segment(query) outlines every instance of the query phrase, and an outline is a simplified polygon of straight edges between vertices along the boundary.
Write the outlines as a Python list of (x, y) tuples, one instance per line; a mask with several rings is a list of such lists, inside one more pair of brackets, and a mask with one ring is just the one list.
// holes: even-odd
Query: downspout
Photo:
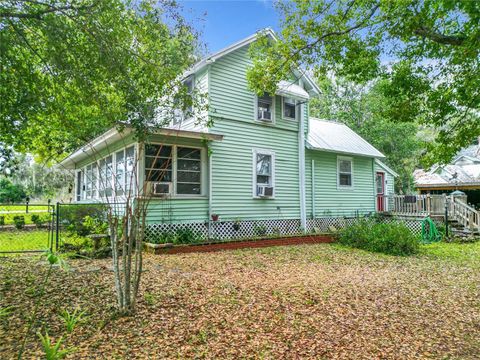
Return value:
[[(208, 238), (210, 239), (212, 236), (212, 199), (213, 195), (212, 188), (212, 171), (213, 155), (210, 151), (208, 144), (207, 146), (208, 168), (208, 228)], [(208, 65), (207, 72), (207, 102), (208, 100), (207, 107), (208, 105), (207, 114), (207, 120), (210, 120), (210, 107), (209, 109), (211, 103), (210, 98), (210, 86), (211, 82), (210, 78), (211, 72), (211, 65)]]
[(211, 238), (212, 234), (212, 196), (213, 198), (212, 189), (212, 162), (213, 154), (207, 154), (208, 158), (208, 235), (209, 239)]
[(374, 213), (377, 213), (377, 203), (376, 184), (376, 177), (375, 162), (375, 158), (372, 158), (372, 165), (373, 187), (373, 197)]
[(312, 217), (314, 220), (316, 216), (315, 205), (315, 161), (313, 158), (311, 161), (311, 185), (312, 209)]
[(304, 136), (305, 128), (304, 119), (305, 121), (304, 112), (304, 105), (303, 101), (300, 105), (300, 122), (298, 138), (299, 152), (299, 180), (300, 202), (300, 215), (301, 225), (303, 232), (306, 232), (306, 215), (305, 176), (305, 140)]

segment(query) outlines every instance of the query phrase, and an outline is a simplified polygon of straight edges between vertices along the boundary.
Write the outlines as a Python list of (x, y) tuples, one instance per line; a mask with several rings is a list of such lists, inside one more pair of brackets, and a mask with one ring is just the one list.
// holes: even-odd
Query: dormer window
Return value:
[(295, 120), (297, 119), (296, 112), (296, 100), (291, 98), (283, 97), (283, 109), (282, 107), (283, 118), (291, 120)]
[(272, 96), (264, 95), (265, 96), (258, 97), (257, 100), (257, 121), (273, 122), (273, 113), (274, 105), (273, 107), (274, 102)]

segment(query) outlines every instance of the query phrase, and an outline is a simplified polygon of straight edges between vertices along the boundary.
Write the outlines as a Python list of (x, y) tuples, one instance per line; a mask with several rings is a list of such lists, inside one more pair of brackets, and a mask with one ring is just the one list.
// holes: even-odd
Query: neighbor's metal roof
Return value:
[(355, 155), (379, 158), (384, 158), (384, 155), (354, 131), (344, 124), (336, 122), (318, 119), (310, 117), (309, 133), (307, 140), (307, 146), (312, 149)]

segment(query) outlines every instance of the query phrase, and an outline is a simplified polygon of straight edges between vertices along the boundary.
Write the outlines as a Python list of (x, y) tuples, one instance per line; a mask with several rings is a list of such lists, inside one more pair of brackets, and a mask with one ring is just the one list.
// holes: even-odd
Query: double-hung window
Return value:
[(340, 157), (340, 155), (337, 159), (337, 168), (338, 184), (337, 182), (339, 188), (353, 188), (353, 162), (352, 158), (348, 157)]
[(145, 180), (151, 182), (171, 182), (172, 180), (173, 163), (172, 150), (172, 146), (162, 145), (155, 145), (149, 144), (145, 146)]
[(150, 144), (145, 146), (145, 181), (150, 182), (172, 183), (172, 194), (183, 196), (186, 195), (202, 195), (202, 149), (177, 146), (154, 144)]
[(183, 110), (179, 108), (178, 111), (174, 111), (173, 121), (173, 125), (177, 125), (183, 121), (181, 120), (189, 119), (193, 117), (193, 104), (194, 98), (193, 100), (194, 82), (194, 77), (193, 75), (186, 78), (182, 83), (185, 90), (186, 96), (183, 106)]
[(201, 150), (199, 149), (182, 147), (177, 147), (176, 166), (177, 170), (176, 175), (176, 193), (182, 195), (186, 194), (199, 195), (201, 194)]
[(274, 113), (274, 99), (272, 96), (264, 95), (265, 96), (257, 97), (257, 102), (256, 106), (257, 110), (256, 118), (258, 121), (273, 122), (274, 118), (273, 111)]
[(296, 100), (294, 99), (283, 97), (282, 99), (282, 103), (283, 105), (282, 110), (283, 118), (291, 120), (296, 120), (297, 118), (296, 104)]
[(253, 155), (254, 182), (253, 187), (254, 197), (274, 197), (274, 187), (275, 181), (274, 177), (275, 173), (275, 155), (273, 152), (264, 150), (254, 150)]

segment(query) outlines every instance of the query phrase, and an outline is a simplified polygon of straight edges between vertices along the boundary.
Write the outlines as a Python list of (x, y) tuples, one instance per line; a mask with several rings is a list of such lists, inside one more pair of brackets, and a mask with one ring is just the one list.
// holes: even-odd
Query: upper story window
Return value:
[(294, 99), (283, 97), (282, 100), (282, 110), (283, 118), (291, 120), (295, 120), (297, 119), (296, 100)]
[(275, 172), (274, 171), (275, 155), (273, 152), (264, 150), (254, 150), (253, 156), (254, 174), (254, 197), (274, 197), (274, 185), (275, 181), (274, 176)]
[(273, 122), (274, 118), (274, 97), (266, 95), (257, 98), (256, 110), (257, 109), (256, 119), (260, 121), (271, 122)]
[(182, 83), (189, 98), (184, 100), (185, 102), (189, 101), (189, 104), (185, 103), (185, 107), (183, 111), (180, 109), (174, 113), (173, 122), (172, 120), (173, 125), (177, 125), (184, 120), (189, 119), (193, 117), (193, 100), (194, 80), (194, 76), (192, 75), (185, 79)]
[(352, 158), (348, 157), (337, 157), (337, 168), (338, 184), (337, 182), (339, 188), (353, 188), (353, 162)]

